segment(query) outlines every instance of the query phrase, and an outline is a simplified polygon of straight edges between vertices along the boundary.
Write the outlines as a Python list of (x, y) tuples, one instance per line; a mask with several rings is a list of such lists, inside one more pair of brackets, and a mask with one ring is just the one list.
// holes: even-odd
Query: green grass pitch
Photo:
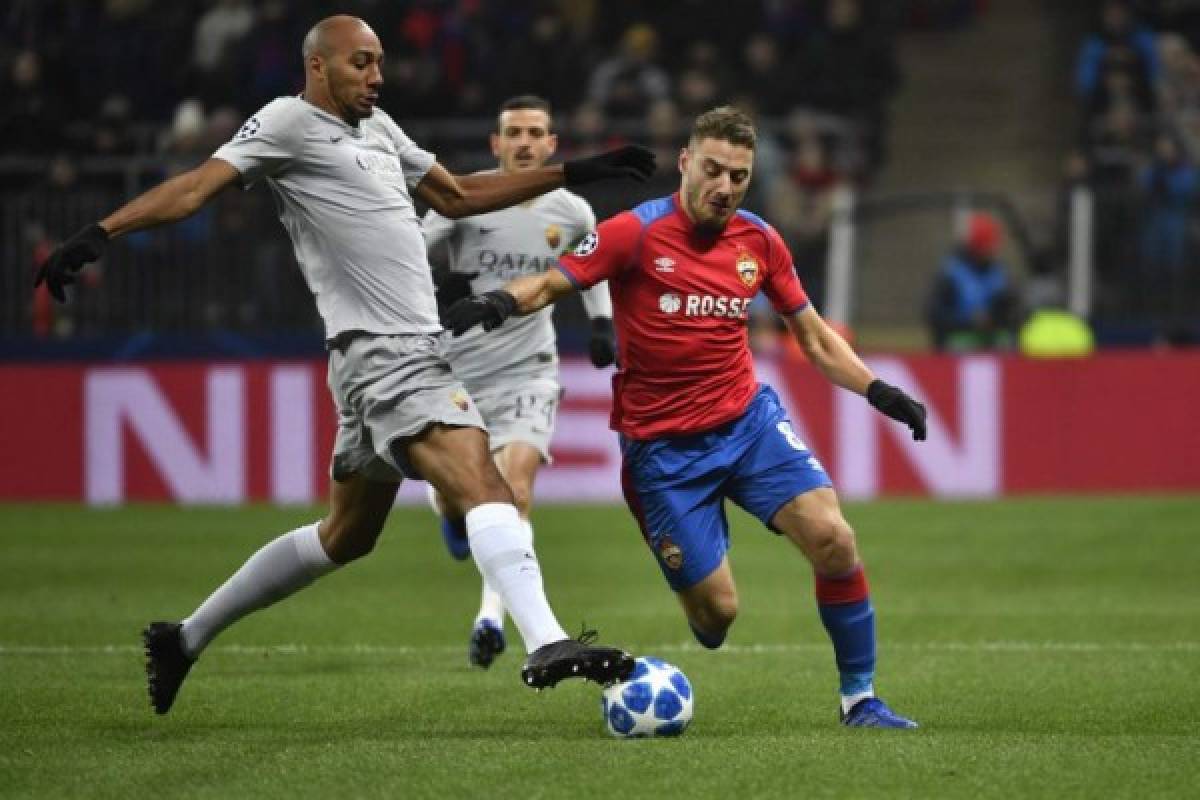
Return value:
[(879, 690), (895, 707), (923, 723), (916, 732), (852, 731), (836, 725), (833, 658), (815, 613), (809, 570), (792, 547), (735, 513), (732, 557), (743, 609), (725, 650), (713, 654), (692, 644), (681, 615), (623, 508), (545, 508), (535, 511), (538, 547), (551, 600), (565, 626), (595, 625), (607, 641), (678, 663), (696, 687), (696, 718), (680, 740), (614, 741), (603, 732), (597, 686), (572, 681), (538, 695), (519, 684), (519, 642), (487, 672), (467, 667), (464, 644), (479, 592), (475, 567), (449, 560), (428, 511), (397, 509), (375, 554), (225, 632), (196, 666), (170, 716), (153, 716), (145, 695), (137, 631), (151, 618), (182, 618), (264, 540), (317, 517), (319, 510), (138, 508), (0, 507), (0, 797), (625, 797), (1179, 797), (1200, 794), (1200, 497), (1036, 499), (990, 503), (895, 501), (849, 505), (872, 583), (880, 634)]

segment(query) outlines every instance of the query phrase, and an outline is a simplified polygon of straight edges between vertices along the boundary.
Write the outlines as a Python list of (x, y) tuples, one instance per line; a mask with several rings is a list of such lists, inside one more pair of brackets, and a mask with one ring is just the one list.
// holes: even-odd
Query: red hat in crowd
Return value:
[(999, 247), (1001, 231), (998, 221), (990, 214), (979, 212), (971, 215), (968, 222), (965, 244), (968, 250), (974, 254), (982, 256), (993, 256)]

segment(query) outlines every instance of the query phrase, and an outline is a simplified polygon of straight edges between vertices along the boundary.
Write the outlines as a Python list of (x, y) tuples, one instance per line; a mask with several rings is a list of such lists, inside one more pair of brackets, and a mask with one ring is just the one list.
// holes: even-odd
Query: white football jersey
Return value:
[(440, 328), (425, 245), (410, 192), (435, 163), (435, 156), (419, 148), (386, 113), (378, 109), (354, 127), (298, 97), (284, 97), (270, 102), (248, 120), (231, 140), (213, 154), (238, 169), (246, 188), (264, 178), (275, 196), (279, 216), (292, 241), (297, 259), (323, 319), (327, 339), (343, 331), (360, 330), (378, 334), (437, 333)]
[[(478, 274), (471, 282), (474, 295), (501, 288), (520, 275), (542, 273), (557, 266), (558, 256), (576, 243), (595, 227), (595, 215), (586, 201), (565, 189), (557, 189), (518, 206), (456, 220), (448, 219), (431, 210), (424, 218), (423, 231), (430, 249), (445, 245), (449, 268), (456, 272)], [(478, 327), (449, 340), (447, 355), (459, 379), (478, 384), (495, 377), (512, 377), (514, 370), (543, 371), (557, 359), (551, 306), (529, 315), (509, 317), (501, 327), (487, 333)], [(607, 295), (607, 286), (600, 285), (598, 289)]]

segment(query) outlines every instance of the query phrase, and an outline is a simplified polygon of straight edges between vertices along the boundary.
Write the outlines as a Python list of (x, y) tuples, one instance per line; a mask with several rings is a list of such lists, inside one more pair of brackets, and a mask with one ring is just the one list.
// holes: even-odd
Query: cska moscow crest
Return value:
[(683, 561), (683, 553), (680, 547), (674, 543), (669, 535), (663, 534), (658, 545), (660, 558), (667, 567), (673, 570), (678, 570), (682, 567)]
[(752, 288), (755, 284), (758, 278), (759, 272), (759, 266), (757, 260), (749, 253), (745, 251), (740, 251), (735, 264), (735, 268), (740, 279), (747, 288)]
[(561, 229), (558, 225), (552, 224), (545, 229), (545, 239), (552, 251), (557, 251), (562, 241), (562, 233)]

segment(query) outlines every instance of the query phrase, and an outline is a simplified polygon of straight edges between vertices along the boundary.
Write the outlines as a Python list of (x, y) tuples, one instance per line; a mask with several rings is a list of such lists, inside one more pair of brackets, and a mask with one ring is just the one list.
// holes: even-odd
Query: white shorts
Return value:
[(377, 481), (399, 481), (404, 477), (420, 478), (399, 449), (391, 448), (394, 441), (417, 436), (435, 423), (484, 429), (483, 419), (463, 384), (455, 378), (447, 361), (442, 356), (437, 334), (380, 335), (363, 334), (329, 353), (328, 384), (338, 411), (338, 424), (330, 471), (333, 480), (343, 480), (356, 472)]
[(494, 452), (513, 442), (525, 443), (538, 450), (544, 463), (551, 463), (550, 444), (563, 391), (554, 377), (544, 376), (470, 386), (471, 393), (490, 435), (490, 448)]

